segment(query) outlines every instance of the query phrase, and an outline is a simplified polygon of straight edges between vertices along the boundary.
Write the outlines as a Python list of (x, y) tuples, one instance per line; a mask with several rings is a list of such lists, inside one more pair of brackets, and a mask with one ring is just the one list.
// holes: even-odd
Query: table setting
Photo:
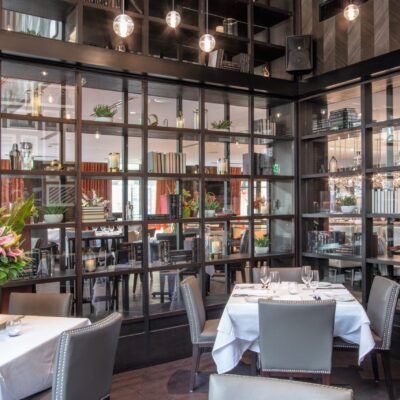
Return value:
[(218, 328), (217, 336), (212, 354), (217, 367), (218, 373), (225, 373), (233, 369), (239, 362), (245, 351), (250, 350), (259, 353), (259, 334), (258, 303), (260, 299), (270, 299), (280, 301), (318, 301), (332, 299), (336, 301), (334, 336), (359, 345), (358, 360), (360, 364), (367, 354), (373, 349), (375, 344), (370, 327), (370, 322), (364, 308), (342, 284), (335, 284), (327, 282), (320, 282), (316, 273), (314, 282), (310, 279), (306, 279), (306, 283), (301, 284), (296, 282), (280, 282), (279, 274), (272, 272), (265, 277), (262, 270), (260, 276), (261, 283), (247, 284), (237, 284), (234, 288), (222, 315)]
[(59, 337), (65, 331), (90, 325), (90, 321), (86, 318), (75, 318), (49, 317), (22, 315), (0, 315), (0, 400), (13, 400), (24, 398), (51, 387), (52, 381), (53, 366)]

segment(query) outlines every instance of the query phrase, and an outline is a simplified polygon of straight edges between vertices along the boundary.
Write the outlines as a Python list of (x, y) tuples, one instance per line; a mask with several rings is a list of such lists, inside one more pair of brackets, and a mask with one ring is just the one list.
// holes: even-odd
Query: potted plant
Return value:
[(96, 121), (107, 122), (112, 122), (113, 120), (114, 115), (117, 113), (117, 109), (114, 107), (103, 104), (98, 104), (93, 109)]
[(264, 237), (256, 238), (254, 242), (255, 244), (255, 255), (258, 255), (265, 254), (269, 253), (269, 240), (268, 236), (262, 236)]
[(49, 224), (54, 224), (61, 223), (63, 220), (66, 209), (64, 206), (57, 206), (53, 205), (55, 206), (44, 206), (42, 209), (44, 221)]
[(219, 121), (215, 121), (211, 123), (212, 128), (215, 130), (220, 130), (227, 131), (229, 132), (232, 125), (232, 121), (228, 120), (221, 120)]
[(357, 201), (355, 196), (346, 196), (341, 199), (341, 212), (346, 214), (353, 213), (355, 208), (356, 208)]
[(206, 194), (205, 203), (205, 217), (208, 218), (214, 217), (215, 215), (216, 210), (220, 208), (220, 204), (216, 198), (215, 194), (211, 192), (207, 192)]
[(182, 194), (182, 218), (198, 217), (197, 216), (199, 207), (199, 203), (198, 198), (199, 195), (197, 191), (194, 193), (193, 198), (189, 191), (185, 189), (183, 189)]

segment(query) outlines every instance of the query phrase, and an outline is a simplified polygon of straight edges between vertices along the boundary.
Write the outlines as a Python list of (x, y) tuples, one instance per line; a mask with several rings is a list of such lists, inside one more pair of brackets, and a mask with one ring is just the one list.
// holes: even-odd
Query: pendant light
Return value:
[(348, 5), (345, 7), (344, 12), (344, 16), (348, 21), (352, 21), (356, 19), (358, 17), (359, 13), (359, 9), (358, 5), (355, 4), (354, 5), (352, 0), (350, 0)]
[(215, 39), (212, 35), (208, 33), (208, 0), (206, 0), (206, 34), (202, 35), (200, 38), (199, 42), (199, 46), (201, 50), (207, 53), (211, 52), (214, 48), (216, 43)]
[(180, 12), (175, 11), (174, 2), (174, 0), (172, 0), (172, 11), (168, 12), (166, 19), (167, 25), (172, 28), (177, 28), (181, 21), (181, 17), (179, 13)]
[(124, 6), (125, 0), (121, 0), (122, 12), (122, 14), (118, 15), (114, 20), (113, 24), (113, 28), (116, 34), (121, 37), (125, 38), (132, 34), (132, 33), (134, 29), (134, 23), (131, 17), (125, 14), (124, 10)]

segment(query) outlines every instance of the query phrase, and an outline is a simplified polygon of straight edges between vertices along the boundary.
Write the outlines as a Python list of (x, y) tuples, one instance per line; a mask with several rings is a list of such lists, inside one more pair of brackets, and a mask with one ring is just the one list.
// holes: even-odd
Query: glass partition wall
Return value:
[(187, 276), (194, 275), (200, 279), (207, 306), (223, 305), (234, 283), (251, 281), (251, 268), (258, 265), (293, 265), (295, 249), (294, 223), (296, 203), (294, 197), (294, 174), (295, 157), (293, 123), (293, 104), (288, 100), (254, 96), (245, 92), (221, 90), (100, 73), (3, 60), (1, 66), (1, 206), (9, 209), (16, 200), (34, 195), (38, 214), (26, 225), (24, 247), (33, 259), (20, 278), (8, 283), (6, 287), (24, 286), (37, 291), (72, 292), (75, 314), (96, 318), (114, 310), (122, 311), (125, 318), (142, 320), (172, 313), (185, 313), (178, 283)]

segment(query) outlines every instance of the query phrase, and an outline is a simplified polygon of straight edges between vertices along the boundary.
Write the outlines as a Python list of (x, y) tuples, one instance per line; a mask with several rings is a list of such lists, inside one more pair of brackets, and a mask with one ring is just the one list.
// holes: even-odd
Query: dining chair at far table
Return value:
[(259, 320), (260, 336), (259, 341), (260, 349), (261, 375), (266, 376), (276, 375), (294, 377), (321, 377), (324, 384), (330, 385), (330, 378), (332, 363), (332, 350), (336, 302), (332, 300), (320, 301), (305, 301), (259, 300)]
[(322, 400), (353, 400), (353, 392), (351, 389), (339, 388), (317, 384), (268, 378), (233, 375), (210, 375), (209, 400), (240, 400), (244, 399), (259, 400), (294, 400), (311, 400), (315, 399)]
[[(283, 282), (293, 282), (302, 283), (301, 274), (301, 268), (299, 267), (279, 267), (277, 268), (269, 268), (270, 273), (271, 272), (275, 271), (279, 272), (280, 280)], [(253, 280), (256, 284), (260, 282), (260, 269), (254, 267), (253, 272)]]
[(193, 350), (192, 357), (192, 364), (189, 387), (191, 393), (194, 389), (199, 368), (201, 354), (206, 351), (211, 351), (217, 335), (217, 328), (219, 323), (219, 319), (206, 320), (206, 316), (205, 309), (198, 281), (194, 276), (190, 276), (182, 281), (180, 285), (183, 299), (185, 306), (189, 323), (190, 332)]
[(61, 317), (68, 317), (71, 315), (72, 299), (72, 294), (60, 293), (19, 293), (15, 292), (10, 294), (9, 307), (9, 314), (18, 315), (46, 316)]
[(121, 313), (113, 313), (107, 317), (89, 326), (63, 332), (59, 340), (54, 367), (52, 388), (44, 392), (39, 393), (29, 399), (36, 400), (66, 400), (79, 399), (92, 400), (109, 399), (111, 390), (112, 378), (115, 356), (122, 319)]
[[(379, 381), (379, 375), (377, 357), (377, 352), (381, 355), (384, 371), (387, 390), (390, 399), (395, 399), (391, 370), (390, 359), (390, 353), (393, 323), (400, 291), (400, 285), (392, 280), (380, 276), (376, 276), (371, 287), (367, 308), (367, 315), (370, 321), (370, 325), (375, 341), (375, 347), (371, 353), (372, 366), (375, 380)], [(334, 343), (334, 350), (343, 350), (358, 351), (358, 345), (346, 342), (339, 338), (335, 338)]]

